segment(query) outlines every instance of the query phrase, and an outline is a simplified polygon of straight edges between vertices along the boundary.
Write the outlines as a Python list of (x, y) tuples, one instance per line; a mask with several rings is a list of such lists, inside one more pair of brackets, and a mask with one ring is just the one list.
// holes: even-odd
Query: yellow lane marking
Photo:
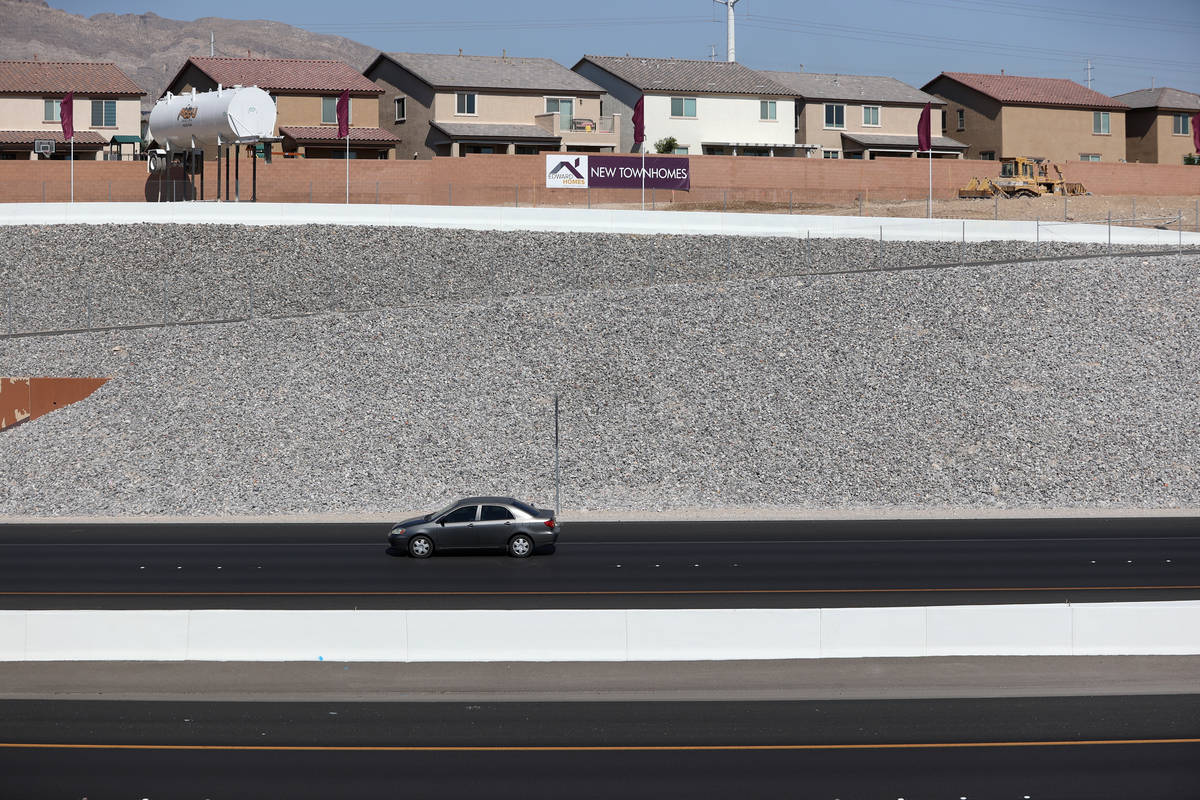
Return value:
[(690, 590), (686, 589), (642, 590), (547, 591), (541, 590), (519, 591), (231, 591), (165, 591), (161, 592), (139, 591), (0, 591), (0, 596), (35, 597), (96, 597), (119, 596), (174, 597), (236, 597), (259, 596), (282, 597), (433, 597), (462, 596), (610, 596), (633, 595), (721, 595), (895, 593), (1003, 592), (1116, 591), (1174, 590), (1200, 590), (1200, 585), (1141, 585), (1133, 586), (998, 587), (868, 588), (743, 589)]
[(606, 746), (324, 746), (216, 745), (94, 744), (0, 743), (0, 749), (153, 750), (208, 751), (357, 752), (618, 752), (641, 751), (792, 751), (815, 750), (859, 750), (1034, 747), (1163, 744), (1200, 744), (1200, 738), (1164, 739), (992, 742), (843, 744), (747, 745), (666, 745), (650, 746), (628, 745)]

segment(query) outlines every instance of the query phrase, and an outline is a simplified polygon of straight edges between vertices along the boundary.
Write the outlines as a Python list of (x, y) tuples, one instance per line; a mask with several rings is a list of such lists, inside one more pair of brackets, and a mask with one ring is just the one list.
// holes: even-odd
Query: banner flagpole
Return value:
[(347, 133), (346, 140), (345, 164), (346, 168), (346, 204), (349, 204), (349, 136)]
[(641, 148), (642, 152), (641, 186), (641, 196), (642, 194), (641, 202), (642, 210), (645, 211), (645, 181), (646, 177), (645, 154), (645, 144), (643, 140)]
[(74, 163), (73, 136), (70, 140), (70, 202), (73, 203), (74, 199), (74, 186), (73, 181)]
[(929, 219), (932, 219), (932, 148), (927, 152), (928, 170), (928, 190), (927, 213)]

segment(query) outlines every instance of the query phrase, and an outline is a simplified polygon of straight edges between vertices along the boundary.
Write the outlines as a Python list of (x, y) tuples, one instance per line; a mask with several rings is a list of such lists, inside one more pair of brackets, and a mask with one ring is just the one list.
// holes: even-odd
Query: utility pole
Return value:
[(210, 57), (215, 56), (215, 32), (210, 31)]
[(734, 7), (741, 0), (714, 0), (714, 2), (727, 6), (727, 61), (732, 62), (736, 61), (735, 41), (735, 16)]
[(716, 45), (711, 43), (710, 48), (709, 60), (714, 62), (717, 60)]
[(1087, 88), (1092, 90), (1093, 86), (1093, 67), (1092, 63), (1089, 58), (1086, 62)]

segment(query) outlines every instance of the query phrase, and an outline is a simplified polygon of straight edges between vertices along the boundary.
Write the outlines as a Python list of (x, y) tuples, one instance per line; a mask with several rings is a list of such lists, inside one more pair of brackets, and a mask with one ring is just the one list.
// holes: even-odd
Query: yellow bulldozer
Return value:
[[(1050, 194), (1075, 196), (1089, 194), (1082, 183), (1066, 181), (1060, 167), (1042, 158), (1010, 157), (1001, 159), (1001, 172), (999, 178), (975, 177), (957, 193), (960, 198), (1021, 197), (1036, 197)], [(1052, 168), (1057, 177), (1050, 174)]]

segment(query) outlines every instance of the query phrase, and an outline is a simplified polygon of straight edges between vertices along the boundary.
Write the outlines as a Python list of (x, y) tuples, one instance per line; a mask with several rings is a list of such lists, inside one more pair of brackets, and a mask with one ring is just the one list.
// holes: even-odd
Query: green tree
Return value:
[(672, 136), (668, 136), (657, 141), (654, 145), (656, 152), (660, 154), (672, 154), (679, 146), (677, 139)]

